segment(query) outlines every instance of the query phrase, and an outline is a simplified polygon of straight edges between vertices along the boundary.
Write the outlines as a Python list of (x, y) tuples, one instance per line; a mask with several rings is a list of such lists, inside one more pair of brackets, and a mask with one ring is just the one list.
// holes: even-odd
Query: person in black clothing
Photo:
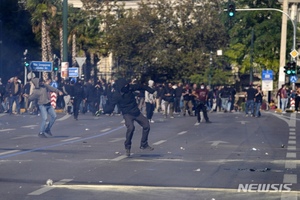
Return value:
[(179, 114), (181, 112), (180, 105), (181, 98), (183, 89), (182, 84), (183, 83), (178, 83), (178, 84), (174, 92), (175, 93), (174, 104), (174, 109), (175, 113)]
[(160, 112), (162, 110), (161, 105), (164, 93), (164, 86), (162, 84), (158, 84), (156, 88), (157, 93), (156, 102), (156, 112)]
[(98, 80), (95, 85), (94, 91), (95, 95), (95, 110), (96, 112), (100, 110), (100, 105), (101, 97), (103, 94), (103, 88), (101, 83), (100, 80)]
[(134, 91), (144, 91), (146, 90), (151, 93), (155, 93), (155, 90), (145, 85), (135, 84), (131, 84), (122, 77), (115, 82), (115, 91), (112, 95), (111, 100), (107, 104), (104, 111), (109, 113), (112, 112), (116, 105), (118, 105), (120, 110), (123, 115), (127, 129), (126, 134), (126, 139), (124, 143), (127, 156), (130, 156), (130, 152), (132, 143), (132, 139), (135, 128), (134, 123), (135, 120), (143, 129), (143, 131), (140, 145), (140, 149), (154, 150), (148, 143), (148, 136), (150, 129), (150, 125), (148, 120), (141, 112), (138, 107), (134, 93)]
[(262, 103), (263, 97), (264, 96), (260, 86), (257, 86), (257, 93), (255, 95), (255, 107), (256, 113), (255, 117), (259, 117), (261, 116), (260, 109)]
[(92, 79), (89, 79), (87, 83), (86, 84), (85, 89), (86, 105), (85, 103), (86, 108), (86, 112), (88, 110), (94, 115), (96, 111), (95, 103), (96, 101), (96, 96), (94, 92), (95, 92), (93, 83)]
[(170, 118), (174, 118), (173, 111), (174, 113), (174, 103), (175, 91), (172, 86), (172, 83), (168, 83), (168, 86), (165, 87), (163, 99), (165, 100), (165, 114), (164, 118), (167, 118), (168, 112), (168, 106), (169, 108), (169, 112)]
[(188, 114), (191, 116), (193, 116), (192, 113), (193, 105), (191, 100), (192, 90), (191, 91), (190, 86), (191, 85), (187, 84), (186, 85), (182, 92), (183, 100), (183, 116), (187, 115), (186, 114), (186, 110), (188, 110)]
[(246, 92), (246, 101), (245, 108), (246, 116), (248, 116), (248, 111), (250, 107), (251, 112), (251, 116), (255, 115), (254, 114), (254, 103), (255, 95), (257, 92), (257, 90), (253, 88), (253, 86), (251, 83), (250, 85)]
[(83, 86), (81, 80), (79, 80), (74, 84), (72, 92), (71, 97), (73, 104), (74, 119), (77, 120), (78, 120), (78, 116), (80, 108), (80, 105), (83, 100), (85, 98), (84, 94), (85, 95)]

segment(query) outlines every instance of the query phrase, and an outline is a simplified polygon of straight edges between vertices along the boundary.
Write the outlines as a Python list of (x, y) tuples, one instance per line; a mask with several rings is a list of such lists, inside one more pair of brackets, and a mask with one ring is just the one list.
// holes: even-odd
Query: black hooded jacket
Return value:
[(114, 109), (115, 105), (117, 104), (119, 108), (123, 115), (125, 114), (129, 114), (134, 116), (138, 116), (140, 113), (136, 100), (136, 97), (134, 93), (136, 90), (143, 91), (147, 90), (150, 94), (155, 92), (155, 90), (145, 85), (135, 84), (129, 84), (129, 81), (126, 81), (124, 78), (118, 79), (115, 83), (115, 88), (116, 90), (112, 95), (111, 101), (106, 105), (104, 109), (105, 113), (111, 113)]

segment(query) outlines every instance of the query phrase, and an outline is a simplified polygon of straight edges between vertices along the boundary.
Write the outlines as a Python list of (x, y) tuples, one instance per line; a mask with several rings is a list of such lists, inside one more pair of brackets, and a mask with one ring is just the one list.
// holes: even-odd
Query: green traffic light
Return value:
[(234, 12), (230, 12), (227, 14), (231, 17), (235, 16), (234, 15)]
[(30, 65), (28, 64), (30, 63), (26, 62), (24, 63), (25, 67), (28, 67)]

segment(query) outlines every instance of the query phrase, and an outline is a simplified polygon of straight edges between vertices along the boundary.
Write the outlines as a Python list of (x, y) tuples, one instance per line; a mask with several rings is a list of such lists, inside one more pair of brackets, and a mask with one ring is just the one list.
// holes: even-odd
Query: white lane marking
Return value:
[(182, 135), (187, 133), (187, 131), (183, 131), (177, 134), (178, 135)]
[(155, 143), (152, 144), (154, 145), (159, 145), (166, 142), (168, 140), (161, 140)]
[(116, 142), (123, 141), (125, 139), (123, 138), (116, 138), (112, 140), (109, 142), (113, 142), (111, 143)]
[(66, 140), (62, 140), (60, 141), (64, 142), (70, 141), (82, 138), (80, 137), (75, 137), (74, 138), (64, 139)]
[[(44, 187), (28, 194), (29, 195), (36, 195), (34, 196), (40, 195), (51, 190), (55, 188), (55, 187), (48, 186), (44, 186)], [(53, 183), (53, 185), (63, 185), (67, 183), (72, 181), (74, 179), (63, 179), (57, 182)]]
[(283, 184), (284, 183), (292, 183), (297, 184), (297, 175), (295, 174), (284, 174)]
[(297, 130), (294, 128), (290, 128), (290, 132), (293, 132)]
[(20, 152), (20, 150), (10, 150), (12, 151), (8, 151), (0, 153), (0, 156), (13, 153)]
[(21, 139), (31, 137), (36, 137), (36, 135), (24, 135), (22, 136), (11, 138), (13, 140), (17, 139)]
[[(128, 157), (129, 156), (123, 155), (118, 157), (117, 157), (111, 160), (112, 161), (119, 161)], [(132, 153), (131, 155), (133, 155)]]
[(221, 141), (210, 141), (206, 143), (212, 143), (211, 146), (218, 146), (218, 145), (223, 143), (224, 144), (228, 143), (229, 142)]
[(288, 134), (292, 135), (296, 135), (296, 133), (295, 132), (291, 132)]
[(286, 155), (287, 158), (296, 158), (296, 153), (294, 153), (288, 152)]
[(0, 132), (5, 132), (15, 130), (17, 129), (1, 129)]
[(292, 160), (287, 160), (285, 163), (285, 168), (288, 169), (296, 169), (297, 167), (297, 166), (296, 162), (290, 161)]
[(111, 130), (111, 128), (107, 128), (100, 131), (101, 132), (105, 132)]
[(67, 114), (61, 118), (60, 118), (55, 121), (62, 121), (67, 119), (71, 117), (73, 115)]
[(296, 136), (289, 136), (289, 139), (292, 140), (296, 140)]
[(292, 140), (290, 140), (289, 139), (288, 144), (296, 144), (296, 141)]
[(297, 193), (286, 192), (282, 192), (281, 195), (281, 199), (284, 200), (297, 200), (298, 198), (298, 197)]
[(289, 146), (287, 147), (288, 151), (295, 151), (296, 150), (296, 146)]
[(37, 125), (30, 125), (26, 126), (22, 126), (21, 128), (29, 128), (34, 129), (32, 128), (39, 126)]

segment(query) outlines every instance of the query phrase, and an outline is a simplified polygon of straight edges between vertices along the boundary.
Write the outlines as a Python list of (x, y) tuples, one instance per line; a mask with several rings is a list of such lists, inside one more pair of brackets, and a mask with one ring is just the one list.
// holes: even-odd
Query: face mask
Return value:
[(204, 89), (204, 86), (201, 86), (201, 89)]

